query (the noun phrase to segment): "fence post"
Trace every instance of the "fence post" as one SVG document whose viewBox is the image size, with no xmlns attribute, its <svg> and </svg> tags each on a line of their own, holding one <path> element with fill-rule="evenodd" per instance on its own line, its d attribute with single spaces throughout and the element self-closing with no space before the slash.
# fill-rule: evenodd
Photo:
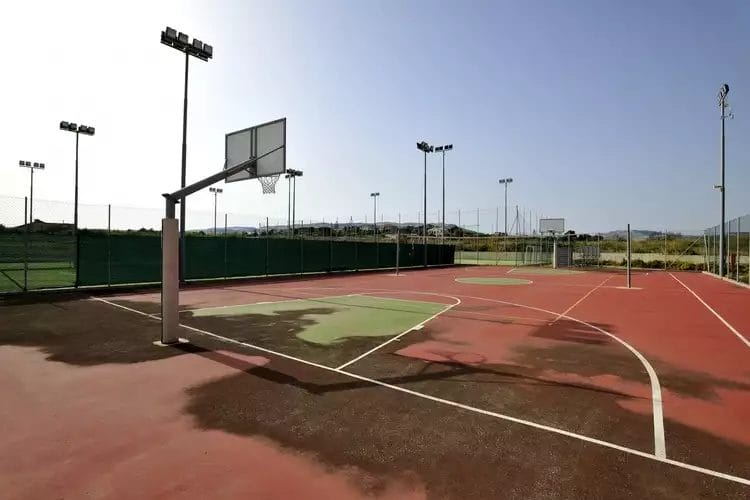
<svg viewBox="0 0 750 500">
<path fill-rule="evenodd" d="M 225 213 L 224 222 L 224 279 L 226 280 L 228 277 L 228 215 L 229 214 Z"/>
<path fill-rule="evenodd" d="M 708 248 L 708 239 L 706 231 L 704 231 L 704 236 L 703 234 L 704 242 L 704 259 L 705 257 L 704 263 L 706 270 L 706 271 L 711 272 L 711 268 L 709 259 Z"/>
<path fill-rule="evenodd" d="M 664 243 L 664 268 L 666 271 L 667 267 L 668 249 L 667 245 L 668 235 L 667 231 L 665 228 Z"/>
<path fill-rule="evenodd" d="M 269 274 L 269 228 L 268 217 L 266 217 L 266 240 L 265 263 L 265 272 L 266 278 Z"/>
<path fill-rule="evenodd" d="M 300 275 L 302 275 L 304 271 L 304 231 L 302 231 L 300 241 Z M 301 220 L 301 226 L 304 227 L 304 220 Z"/>
<path fill-rule="evenodd" d="M 739 271 L 741 262 L 740 247 L 740 224 L 741 216 L 736 219 L 737 223 L 736 240 L 736 254 L 735 261 L 736 281 L 740 282 L 739 281 Z"/>
<path fill-rule="evenodd" d="M 400 233 L 401 219 L 401 215 L 399 212 L 398 219 L 397 233 L 396 250 L 396 275 L 398 276 L 399 272 L 399 268 L 400 248 Z"/>
<path fill-rule="evenodd" d="M 476 250 L 477 263 L 479 266 L 479 239 L 480 219 L 480 210 L 478 207 L 477 212 L 477 227 L 476 236 L 477 241 Z"/>
<path fill-rule="evenodd" d="M 108 204 L 108 211 L 107 234 L 107 285 L 111 287 L 111 204 Z"/>
<path fill-rule="evenodd" d="M 24 292 L 28 290 L 28 237 L 30 221 L 27 222 L 28 215 L 29 203 L 28 197 L 24 197 L 24 261 L 24 279 L 23 290 Z"/>
<path fill-rule="evenodd" d="M 328 273 L 331 273 L 333 270 L 332 266 L 333 264 L 333 243 L 334 239 L 333 234 L 334 225 L 332 223 L 329 229 L 329 258 Z M 338 219 L 336 219 L 336 228 L 338 225 Z"/>
</svg>

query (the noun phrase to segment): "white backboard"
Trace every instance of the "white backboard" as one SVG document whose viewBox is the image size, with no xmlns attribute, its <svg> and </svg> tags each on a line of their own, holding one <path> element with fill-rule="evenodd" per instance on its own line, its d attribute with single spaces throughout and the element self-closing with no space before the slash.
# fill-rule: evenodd
<svg viewBox="0 0 750 500">
<path fill-rule="evenodd" d="M 539 220 L 539 229 L 540 233 L 551 233 L 560 234 L 564 233 L 565 229 L 565 218 L 544 218 Z"/>
<path fill-rule="evenodd" d="M 277 120 L 233 132 L 226 134 L 225 139 L 225 169 L 233 167 L 254 157 L 259 159 L 255 166 L 242 171 L 227 178 L 225 182 L 233 182 L 260 177 L 284 173 L 286 169 L 286 118 Z"/>
</svg>

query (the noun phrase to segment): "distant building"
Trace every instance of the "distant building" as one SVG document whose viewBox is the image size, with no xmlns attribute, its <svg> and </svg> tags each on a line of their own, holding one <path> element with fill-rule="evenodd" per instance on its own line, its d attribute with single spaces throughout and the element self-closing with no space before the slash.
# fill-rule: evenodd
<svg viewBox="0 0 750 500">
<path fill-rule="evenodd" d="M 68 233 L 72 232 L 74 227 L 72 223 L 58 223 L 46 222 L 36 219 L 33 222 L 15 227 L 10 229 L 17 231 L 23 231 L 49 233 Z"/>
</svg>

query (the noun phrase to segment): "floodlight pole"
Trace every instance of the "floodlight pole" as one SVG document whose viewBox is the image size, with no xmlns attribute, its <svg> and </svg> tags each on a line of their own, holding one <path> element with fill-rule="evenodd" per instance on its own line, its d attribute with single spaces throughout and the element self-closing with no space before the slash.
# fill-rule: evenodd
<svg viewBox="0 0 750 500">
<path fill-rule="evenodd" d="M 189 57 L 192 55 L 206 62 L 213 57 L 213 46 L 194 38 L 191 43 L 188 35 L 181 32 L 177 34 L 176 30 L 168 27 L 161 34 L 161 43 L 171 47 L 185 54 L 184 85 L 182 146 L 181 157 L 181 188 L 186 187 L 186 145 L 187 125 Z M 184 199 L 180 199 L 180 242 L 179 246 L 180 260 L 179 271 L 180 281 L 184 282 L 185 254 L 186 204 Z"/>
<path fill-rule="evenodd" d="M 215 201 L 214 199 L 214 236 L 218 235 L 217 234 L 217 198 L 218 194 L 223 192 L 224 191 L 220 188 L 214 188 L 212 187 L 208 189 L 214 194 Z"/>
<path fill-rule="evenodd" d="M 427 179 L 427 153 L 434 152 L 434 147 L 423 141 L 417 143 L 417 148 L 424 152 L 424 180 L 423 203 L 423 234 L 424 256 L 424 266 L 427 267 L 428 260 L 427 259 L 427 205 L 426 201 Z"/>
<path fill-rule="evenodd" d="M 184 188 L 186 185 L 186 145 L 187 123 L 188 97 L 189 54 L 186 50 L 185 53 L 184 86 L 183 112 L 182 135 L 181 160 L 181 182 L 180 186 Z M 186 219 L 186 201 L 183 197 L 180 201 L 180 264 L 179 271 L 180 281 L 183 282 L 185 278 L 185 266 L 186 246 L 185 241 Z"/>
<path fill-rule="evenodd" d="M 39 169 L 45 169 L 45 164 L 43 163 L 33 162 L 21 160 L 20 159 L 19 164 L 20 167 L 29 168 L 30 172 L 30 186 L 29 209 L 29 218 L 28 222 L 29 224 L 33 223 L 33 194 L 34 174 L 34 170 Z M 25 225 L 27 222 L 25 219 L 24 221 Z"/>
<path fill-rule="evenodd" d="M 294 236 L 296 209 L 296 177 L 302 176 L 303 172 L 299 170 L 287 169 L 285 176 L 289 181 L 290 197 L 290 209 L 288 205 L 288 225 L 293 236 Z"/>
<path fill-rule="evenodd" d="M 725 260 L 726 255 L 725 240 L 725 142 L 725 120 L 732 115 L 726 113 L 728 103 L 726 99 L 729 89 L 728 84 L 723 84 L 719 92 L 718 97 L 721 114 L 721 129 L 720 174 L 720 184 L 714 187 L 720 190 L 721 198 L 721 218 L 719 240 L 719 276 L 724 277 L 726 263 Z"/>
<path fill-rule="evenodd" d="M 442 212 L 441 235 L 441 242 L 445 241 L 444 240 L 445 228 L 445 153 L 453 149 L 453 144 L 447 144 L 449 145 L 438 146 L 434 148 L 436 152 L 442 152 Z"/>
<path fill-rule="evenodd" d="M 508 231 L 507 222 L 507 210 L 508 206 L 507 202 L 508 184 L 513 182 L 512 178 L 499 179 L 499 183 L 504 185 L 505 196 L 504 213 L 505 211 L 504 219 L 505 235 L 507 236 Z"/>
<path fill-rule="evenodd" d="M 373 198 L 374 205 L 373 220 L 374 236 L 376 243 L 378 238 L 377 231 L 377 197 L 381 194 L 378 192 L 374 192 L 369 195 Z"/>
<path fill-rule="evenodd" d="M 73 234 L 76 239 L 76 279 L 75 286 L 78 286 L 78 272 L 80 261 L 77 235 L 78 231 L 78 218 L 79 170 L 79 137 L 81 133 L 92 136 L 96 133 L 94 128 L 83 124 L 77 125 L 72 122 L 61 121 L 59 128 L 65 131 L 74 132 L 76 137 L 75 150 L 75 162 L 74 212 Z"/>
<path fill-rule="evenodd" d="M 291 187 L 292 183 L 291 178 L 289 175 L 284 176 L 287 178 L 288 182 L 288 234 L 291 233 Z"/>
</svg>

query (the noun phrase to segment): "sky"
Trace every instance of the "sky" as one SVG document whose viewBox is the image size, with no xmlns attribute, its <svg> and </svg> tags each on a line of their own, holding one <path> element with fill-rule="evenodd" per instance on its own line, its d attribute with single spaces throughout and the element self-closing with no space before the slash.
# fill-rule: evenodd
<svg viewBox="0 0 750 500">
<path fill-rule="evenodd" d="M 726 121 L 726 189 L 728 218 L 750 212 L 750 35 L 750 3 L 743 1 L 585 1 L 445 2 L 352 0 L 49 2 L 28 1 L 9 4 L 0 21 L 6 44 L 0 82 L 0 219 L 18 211 L 18 199 L 29 192 L 29 171 L 18 167 L 18 159 L 46 162 L 46 169 L 35 176 L 34 199 L 62 201 L 56 210 L 72 218 L 75 135 L 58 129 L 61 119 L 95 126 L 96 136 L 80 138 L 80 203 L 101 220 L 103 206 L 129 207 L 157 222 L 164 208 L 161 194 L 178 189 L 180 177 L 184 56 L 159 42 L 160 32 L 168 25 L 215 46 L 212 61 L 190 60 L 187 175 L 190 183 L 222 169 L 225 133 L 286 116 L 288 167 L 304 171 L 296 186 L 297 220 L 372 220 L 372 191 L 379 191 L 378 219 L 415 220 L 422 209 L 424 159 L 415 142 L 455 145 L 446 157 L 446 218 L 474 226 L 478 208 L 483 231 L 503 227 L 503 189 L 497 179 L 513 177 L 509 190 L 510 219 L 517 205 L 536 217 L 565 217 L 567 227 L 583 233 L 623 228 L 627 223 L 641 229 L 700 230 L 719 221 L 719 159 L 720 115 L 716 95 L 721 83 L 729 83 L 734 119 Z M 230 223 L 254 224 L 267 216 L 278 223 L 287 219 L 287 180 L 280 179 L 276 195 L 263 195 L 258 181 L 220 185 L 219 212 L 232 213 Z M 441 211 L 441 156 L 428 156 L 427 199 L 430 221 Z M 210 226 L 213 197 L 207 190 L 190 196 L 188 228 Z"/>
</svg>

